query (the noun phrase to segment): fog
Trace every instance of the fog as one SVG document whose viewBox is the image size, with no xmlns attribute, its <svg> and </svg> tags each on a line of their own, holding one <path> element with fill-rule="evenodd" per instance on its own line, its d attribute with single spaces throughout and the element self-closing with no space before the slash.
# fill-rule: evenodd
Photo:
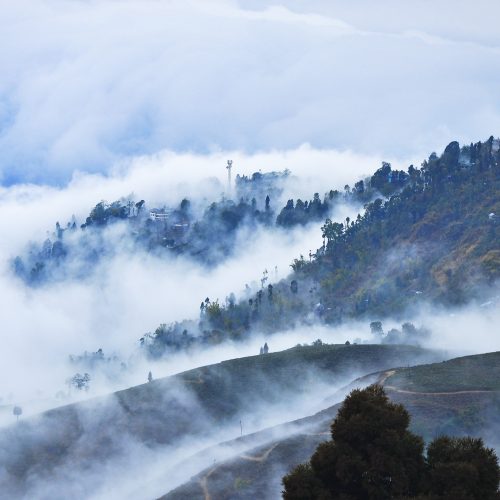
<svg viewBox="0 0 500 500">
<path fill-rule="evenodd" d="M 445 349 L 465 354 L 477 354 L 487 352 L 500 351 L 500 335 L 498 331 L 498 327 L 500 320 L 500 307 L 499 295 L 491 297 L 486 303 L 467 306 L 457 311 L 436 310 L 431 307 L 424 307 L 419 318 L 420 322 L 431 328 L 432 334 L 426 345 L 439 349 Z"/>
<path fill-rule="evenodd" d="M 88 394 L 73 393 L 72 397 L 89 397 L 144 382 L 149 370 L 157 377 L 229 358 L 255 354 L 266 340 L 258 333 L 249 344 L 236 344 L 175 357 L 155 363 L 143 359 L 138 343 L 139 338 L 162 323 L 198 318 L 200 301 L 207 297 L 223 301 L 232 291 L 239 297 L 246 284 L 258 289 L 264 268 L 270 271 L 270 283 L 288 276 L 293 259 L 321 246 L 320 223 L 285 231 L 265 228 L 249 231 L 244 228 L 238 233 L 235 253 L 210 270 L 186 257 L 163 258 L 134 249 L 122 238 L 119 224 L 107 229 L 109 239 L 116 248 L 114 253 L 97 264 L 84 279 L 69 279 L 34 288 L 27 286 L 13 275 L 10 262 L 15 255 L 22 254 L 28 241 L 43 241 L 48 230 L 53 231 L 55 221 L 68 221 L 73 214 L 81 221 L 101 198 L 110 201 L 129 195 L 147 200 L 150 207 L 157 203 L 177 203 L 186 195 L 203 206 L 220 198 L 226 188 L 225 158 L 234 159 L 234 174 L 248 175 L 255 171 L 291 169 L 292 173 L 280 200 L 272 200 L 277 213 L 289 197 L 311 198 L 313 192 L 343 187 L 344 183 L 353 183 L 377 167 L 380 158 L 301 147 L 297 150 L 253 155 L 236 152 L 209 155 L 177 154 L 170 152 L 133 158 L 116 165 L 109 176 L 79 174 L 64 188 L 28 184 L 2 188 L 0 192 L 0 211 L 10 216 L 0 219 L 0 230 L 4 236 L 0 244 L 0 258 L 2 301 L 9 306 L 1 309 L 3 348 L 0 352 L 1 397 L 4 404 L 22 404 L 27 414 L 68 402 L 54 397 L 60 391 L 66 393 L 65 382 L 79 367 L 68 365 L 68 356 L 103 349 L 106 356 L 117 355 L 129 368 L 107 376 L 96 372 Z M 496 337 L 489 334 L 494 329 L 497 307 L 471 308 L 454 314 L 426 306 L 424 298 L 422 307 L 408 313 L 408 319 L 431 329 L 432 335 L 425 345 L 441 349 L 451 345 L 465 353 L 500 349 Z M 321 338 L 324 342 L 369 341 L 368 319 L 364 324 L 351 323 L 335 329 L 318 326 L 275 335 L 270 343 L 274 351 Z M 360 207 L 340 205 L 333 216 L 339 220 L 354 216 Z M 12 415 L 4 411 L 2 420 L 8 422 Z M 383 324 L 386 331 L 392 327 L 390 321 Z"/>
<path fill-rule="evenodd" d="M 102 348 L 106 355 L 118 354 L 123 361 L 134 361 L 114 387 L 103 381 L 94 381 L 93 394 L 143 382 L 148 370 L 138 355 L 138 340 L 145 332 L 152 331 L 161 323 L 199 317 L 199 303 L 206 297 L 223 301 L 231 291 L 238 295 L 247 284 L 256 287 L 265 268 L 271 272 L 270 279 L 274 281 L 287 276 L 293 259 L 321 246 L 321 223 L 286 231 L 262 228 L 250 231 L 243 227 L 238 234 L 235 253 L 210 270 L 186 257 L 160 257 L 136 249 L 129 243 L 122 225 L 116 224 L 102 231 L 113 251 L 80 279 L 68 279 L 48 283 L 38 288 L 29 287 L 12 273 L 11 259 L 23 254 L 29 241 L 41 243 L 57 221 L 64 225 L 74 214 L 78 223 L 82 223 L 92 207 L 102 199 L 110 201 L 132 194 L 135 199 L 145 199 L 150 207 L 156 204 L 177 204 L 185 195 L 204 208 L 212 201 L 220 198 L 226 188 L 225 154 L 206 156 L 165 152 L 151 157 L 139 157 L 117 164 L 110 176 L 79 174 L 64 188 L 39 185 L 19 185 L 0 189 L 0 210 L 9 216 L 1 218 L 0 230 L 4 237 L 0 243 L 0 259 L 2 300 L 6 305 L 1 312 L 3 348 L 0 355 L 1 397 L 6 404 L 23 403 L 28 413 L 31 400 L 37 409 L 60 403 L 52 400 L 57 391 L 65 391 L 64 382 L 76 369 L 67 364 L 69 354 L 77 355 Z M 253 156 L 232 152 L 234 174 L 249 174 L 267 167 L 292 170 L 292 175 L 285 187 L 281 200 L 271 200 L 277 213 L 290 196 L 311 199 L 313 192 L 337 188 L 370 172 L 380 159 L 345 153 L 300 148 L 294 151 L 278 152 Z M 340 205 L 334 215 L 340 220 L 356 214 L 358 208 Z M 168 366 L 153 369 L 158 374 L 174 373 Z M 76 256 L 68 267 L 84 266 Z M 258 347 L 252 346 L 248 352 L 258 352 Z M 196 366 L 197 361 L 192 361 L 184 366 Z M 224 359 L 222 353 L 214 359 Z"/>
<path fill-rule="evenodd" d="M 7 262 L 30 240 L 42 239 L 57 219 L 63 221 L 74 214 L 80 221 L 100 198 L 110 200 L 132 193 L 138 198 L 175 203 L 185 195 L 204 200 L 218 199 L 224 189 L 224 156 L 206 157 L 168 153 L 140 158 L 118 166 L 110 177 L 79 174 L 66 188 L 26 185 L 3 188 L 0 209 L 15 216 L 3 220 L 2 265 L 1 289 L 7 308 L 2 309 L 3 341 L 0 363 L 3 403 L 1 425 L 12 423 L 12 404 L 22 404 L 21 426 L 6 426 L 7 433 L 32 427 L 28 437 L 36 444 L 61 439 L 44 417 L 32 416 L 43 410 L 144 383 L 150 370 L 155 380 L 193 368 L 255 354 L 266 341 L 272 353 L 320 339 L 330 344 L 381 342 L 370 331 L 368 320 L 331 327 L 314 323 L 267 336 L 255 331 L 248 342 L 228 342 L 214 347 L 176 354 L 154 362 L 143 357 L 138 344 L 139 337 L 165 322 L 199 317 L 199 303 L 206 296 L 222 300 L 231 292 L 242 293 L 245 283 L 258 287 L 263 268 L 271 270 L 271 282 L 287 277 L 292 259 L 321 245 L 320 223 L 286 231 L 264 228 L 250 234 L 245 227 L 238 235 L 235 253 L 210 270 L 187 257 L 163 258 L 142 251 L 136 252 L 121 240 L 121 225 L 109 227 L 109 237 L 121 245 L 116 253 L 100 262 L 84 280 L 69 279 L 31 288 L 14 276 Z M 68 413 L 68 436 L 76 429 L 82 434 L 71 449 L 72 457 L 49 476 L 33 474 L 24 486 L 29 498 L 53 498 L 60 490 L 79 498 L 149 498 L 166 492 L 213 463 L 255 448 L 259 440 L 213 449 L 218 443 L 239 437 L 241 419 L 244 435 L 314 413 L 343 399 L 336 391 L 367 371 L 350 369 L 332 381 L 312 369 L 301 383 L 312 381 L 305 392 L 267 383 L 273 404 L 259 401 L 222 424 L 207 414 L 191 391 L 171 383 L 150 408 L 132 407 L 139 415 L 130 416 L 113 398 L 87 401 L 85 406 L 57 410 Z M 500 349 L 500 339 L 491 335 L 499 321 L 498 302 L 493 296 L 488 304 L 477 304 L 452 312 L 424 303 L 408 312 L 408 320 L 431 330 L 430 336 L 422 341 L 423 346 L 447 351 L 430 358 L 408 359 L 393 365 L 408 365 L 459 355 Z M 361 178 L 370 168 L 366 157 L 302 148 L 296 151 L 255 157 L 232 153 L 240 173 L 249 173 L 268 163 L 291 169 L 296 178 L 286 185 L 282 201 L 297 195 L 310 198 L 312 189 L 321 192 Z M 106 355 L 116 353 L 129 365 L 115 380 L 93 371 L 90 391 L 54 399 L 56 391 L 66 391 L 64 380 L 77 369 L 67 365 L 68 355 L 104 348 Z M 194 429 L 156 447 L 136 430 L 156 426 L 155 407 L 170 408 L 174 416 L 197 415 L 188 419 Z M 358 207 L 341 206 L 333 216 L 340 220 L 353 215 Z M 101 428 L 110 441 L 109 456 L 100 449 Z M 401 319 L 384 321 L 384 331 L 401 326 Z M 182 165 L 194 165 L 189 176 Z M 206 172 L 214 170 L 212 180 L 205 180 Z M 167 168 L 172 162 L 178 166 L 174 171 Z M 0 472 L 0 481 L 5 479 L 5 472 Z"/>
<path fill-rule="evenodd" d="M 168 404 L 177 410 L 184 408 L 188 410 L 191 432 L 179 435 L 160 447 L 143 441 L 123 426 L 124 419 L 136 420 L 134 416 L 123 414 L 123 410 L 112 401 L 92 402 L 88 408 L 81 408 L 78 413 L 77 421 L 84 431 L 78 442 L 66 441 L 67 432 L 59 430 L 56 437 L 70 445 L 69 455 L 48 477 L 43 470 L 39 474 L 33 471 L 24 487 L 26 498 L 57 498 L 60 491 L 78 498 L 145 498 L 158 497 L 186 481 L 193 475 L 216 461 L 223 460 L 266 442 L 271 438 L 278 438 L 290 433 L 277 429 L 264 437 L 259 437 L 220 448 L 215 447 L 219 443 L 240 437 L 239 419 L 243 421 L 244 435 L 284 422 L 284 415 L 304 416 L 321 409 L 325 396 L 332 394 L 351 378 L 352 372 L 338 380 L 337 385 L 327 384 L 319 378 L 309 391 L 280 401 L 280 387 L 275 387 L 276 403 L 268 406 L 261 403 L 253 408 L 251 412 L 245 411 L 220 425 L 197 403 L 189 391 L 171 383 L 167 393 L 173 395 L 174 400 L 168 400 Z M 55 439 L 54 429 L 46 423 L 41 422 L 31 429 L 30 437 L 37 446 L 40 441 Z M 101 451 L 95 436 L 104 425 L 109 452 Z M 17 449 L 13 439 L 8 447 L 3 446 L 3 452 L 15 453 Z M 152 427 L 148 416 L 144 415 L 142 426 L 146 429 Z M 155 404 L 164 411 L 165 406 L 158 400 Z M 169 422 L 170 415 L 163 414 L 163 419 Z M 6 478 L 0 474 L 0 484 Z M 4 490 L 11 494 L 17 490 Z"/>
<path fill-rule="evenodd" d="M 0 434 L 0 460 L 10 466 L 0 472 L 0 482 L 12 496 L 21 493 L 28 498 L 54 498 L 62 491 L 78 498 L 148 498 L 162 494 L 179 485 L 207 466 L 275 439 L 300 431 L 307 432 L 307 426 L 270 429 L 261 435 L 251 436 L 253 432 L 313 414 L 340 401 L 349 389 L 346 385 L 367 371 L 373 371 L 388 364 L 405 365 L 413 361 L 435 361 L 441 357 L 409 349 L 405 352 L 396 352 L 383 359 L 372 359 L 370 351 L 360 351 L 359 359 L 348 361 L 336 356 L 338 363 L 328 367 L 301 362 L 299 357 L 293 369 L 294 379 L 290 384 L 290 367 L 278 365 L 262 371 L 245 364 L 233 369 L 228 364 L 188 375 L 183 379 L 158 380 L 113 397 L 95 399 L 76 406 L 64 407 L 33 419 L 27 418 Z M 288 332 L 289 339 L 278 333 L 271 342 L 278 348 L 286 347 L 289 342 L 322 334 L 336 341 L 335 335 L 325 329 L 306 331 Z M 30 471 L 20 485 L 16 483 L 16 473 L 11 478 L 13 461 L 19 460 L 20 471 L 26 468 Z M 48 452 L 49 456 L 43 465 L 27 454 L 26 441 L 32 442 L 31 449 L 35 457 Z M 55 443 L 64 448 L 56 458 L 46 449 Z M 249 438 L 216 448 L 217 443 L 235 440 L 241 434 Z M 222 346 L 226 358 L 231 355 L 231 348 Z M 269 369 L 276 375 L 272 380 L 266 374 Z M 273 361 L 271 353 L 260 360 Z M 365 380 L 354 385 L 362 386 L 369 382 Z"/>
</svg>

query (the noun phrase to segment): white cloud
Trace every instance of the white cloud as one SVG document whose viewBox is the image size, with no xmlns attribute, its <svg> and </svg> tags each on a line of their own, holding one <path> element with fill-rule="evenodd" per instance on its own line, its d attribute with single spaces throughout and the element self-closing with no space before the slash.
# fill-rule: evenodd
<svg viewBox="0 0 500 500">
<path fill-rule="evenodd" d="M 221 150 L 264 151 L 274 149 L 294 149 L 307 142 L 316 148 L 337 149 L 405 157 L 441 148 L 452 139 L 475 141 L 495 133 L 499 122 L 498 73 L 498 32 L 494 21 L 500 12 L 497 2 L 483 0 L 480 6 L 446 0 L 430 3 L 385 1 L 382 5 L 369 2 L 294 2 L 280 3 L 216 1 L 97 1 L 85 2 L 22 0 L 14 3 L 3 1 L 0 25 L 5 42 L 0 46 L 0 176 L 4 183 L 26 180 L 57 182 L 68 180 L 75 169 L 105 173 L 119 158 L 162 150 L 210 152 Z"/>
</svg>

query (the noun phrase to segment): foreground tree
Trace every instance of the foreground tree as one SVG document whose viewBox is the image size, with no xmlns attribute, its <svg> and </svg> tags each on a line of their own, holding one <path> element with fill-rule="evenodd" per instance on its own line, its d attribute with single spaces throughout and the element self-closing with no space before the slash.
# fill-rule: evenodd
<svg viewBox="0 0 500 500">
<path fill-rule="evenodd" d="M 444 436 L 436 439 L 430 444 L 428 449 L 429 481 L 430 499 L 479 500 L 499 499 L 500 495 L 497 490 L 500 479 L 500 470 L 497 457 L 492 449 L 485 448 L 482 440 L 477 438 L 452 438 Z"/>
<path fill-rule="evenodd" d="M 355 390 L 346 398 L 331 427 L 332 440 L 319 445 L 308 464 L 301 464 L 283 479 L 283 499 L 288 500 L 347 500 L 352 499 L 375 500 L 403 498 L 438 499 L 496 499 L 500 471 L 497 458 L 492 450 L 485 448 L 481 440 L 468 438 L 459 439 L 439 438 L 429 445 L 427 464 L 423 454 L 424 444 L 422 439 L 408 430 L 410 416 L 403 406 L 390 402 L 382 387 L 374 385 L 362 390 Z"/>
<path fill-rule="evenodd" d="M 402 405 L 391 403 L 380 386 L 373 385 L 364 390 L 355 390 L 345 400 L 331 427 L 332 440 L 319 446 L 311 459 L 311 467 L 315 477 L 321 485 L 322 494 L 312 498 L 350 498 L 381 499 L 399 496 L 409 496 L 415 493 L 425 465 L 422 454 L 424 445 L 422 439 L 408 431 L 409 415 Z M 288 486 L 287 482 L 293 481 L 293 473 L 285 478 L 285 499 L 298 499 L 299 497 L 287 495 Z"/>
</svg>

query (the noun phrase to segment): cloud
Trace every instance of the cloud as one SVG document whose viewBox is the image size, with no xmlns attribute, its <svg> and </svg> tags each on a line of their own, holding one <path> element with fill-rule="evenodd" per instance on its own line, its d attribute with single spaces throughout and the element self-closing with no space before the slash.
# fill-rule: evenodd
<svg viewBox="0 0 500 500">
<path fill-rule="evenodd" d="M 500 122 L 497 90 L 499 43 L 495 22 L 500 7 L 494 2 L 482 0 L 482 8 L 445 0 L 422 7 L 416 0 L 402 4 L 387 0 L 381 6 L 364 1 L 354 7 L 344 2 L 288 2 L 284 4 L 254 1 L 169 2 L 128 0 L 121 2 L 112 1 L 23 0 L 3 3 L 0 27 L 6 41 L 0 48 L 0 179 L 5 184 L 28 181 L 66 183 L 77 170 L 106 173 L 120 159 L 164 150 L 204 153 L 231 150 L 250 152 L 296 149 L 306 142 L 316 149 L 352 150 L 370 155 L 392 155 L 404 158 L 442 147 L 451 140 L 477 141 L 495 132 Z M 448 22 L 451 16 L 461 22 Z"/>
</svg>

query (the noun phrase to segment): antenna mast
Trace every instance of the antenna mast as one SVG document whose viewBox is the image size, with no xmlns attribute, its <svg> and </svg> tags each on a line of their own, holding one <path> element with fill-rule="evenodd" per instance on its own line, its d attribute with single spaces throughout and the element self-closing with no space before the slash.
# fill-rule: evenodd
<svg viewBox="0 0 500 500">
<path fill-rule="evenodd" d="M 231 160 L 227 160 L 227 164 L 226 168 L 228 171 L 228 185 L 227 189 L 228 193 L 228 197 L 232 196 L 231 195 L 231 172 L 233 161 Z"/>
</svg>

